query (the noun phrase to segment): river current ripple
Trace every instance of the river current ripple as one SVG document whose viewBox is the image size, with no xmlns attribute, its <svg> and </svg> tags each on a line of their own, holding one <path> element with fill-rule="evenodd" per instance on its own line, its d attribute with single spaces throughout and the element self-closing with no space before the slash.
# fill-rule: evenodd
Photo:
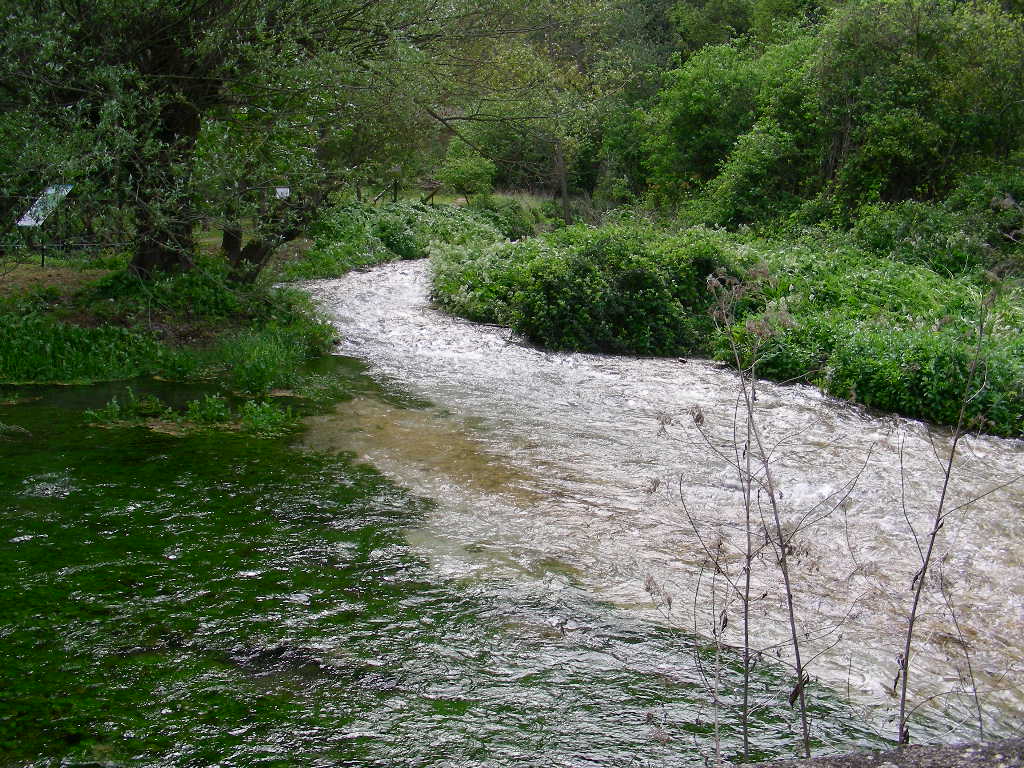
<svg viewBox="0 0 1024 768">
<path fill-rule="evenodd" d="M 481 326 L 448 316 L 430 306 L 428 262 L 400 262 L 304 286 L 333 319 L 341 339 L 337 353 L 365 360 L 377 380 L 432 404 L 411 410 L 368 397 L 344 405 L 346 418 L 314 417 L 306 440 L 315 448 L 351 451 L 406 486 L 438 502 L 433 518 L 407 536 L 438 570 L 452 577 L 531 578 L 546 571 L 565 573 L 609 605 L 708 636 L 728 618 L 723 637 L 730 645 L 742 645 L 740 604 L 725 585 L 727 577 L 739 583 L 746 537 L 742 499 L 734 461 L 738 377 L 712 361 L 556 353 L 535 349 L 503 328 Z M 759 383 L 756 413 L 766 438 L 783 503 L 800 636 L 813 679 L 857 704 L 877 731 L 893 736 L 894 686 L 916 571 L 941 489 L 949 431 L 837 401 L 810 387 Z M 961 442 L 949 494 L 953 511 L 940 534 L 915 636 L 909 684 L 910 702 L 927 721 L 928 738 L 955 740 L 976 736 L 979 707 L 986 733 L 1019 734 L 1024 717 L 1024 490 L 1024 442 L 972 435 Z M 752 568 L 752 644 L 776 660 L 791 661 L 785 597 L 774 551 L 755 508 L 755 542 L 765 549 Z M 654 606 L 651 588 L 672 600 Z M 698 406 L 704 418 L 699 428 L 691 415 Z"/>
</svg>

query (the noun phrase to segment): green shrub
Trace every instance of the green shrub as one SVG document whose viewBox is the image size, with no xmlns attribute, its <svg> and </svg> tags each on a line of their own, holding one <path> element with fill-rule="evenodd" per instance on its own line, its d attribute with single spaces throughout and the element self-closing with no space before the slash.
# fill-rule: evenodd
<svg viewBox="0 0 1024 768">
<path fill-rule="evenodd" d="M 138 421 L 149 418 L 165 418 L 171 415 L 171 409 L 156 396 L 151 394 L 137 395 L 133 387 L 128 387 L 124 394 L 122 403 L 115 395 L 104 407 L 95 410 L 89 409 L 83 412 L 87 423 L 98 424 L 111 424 L 127 421 Z"/>
<path fill-rule="evenodd" d="M 743 366 L 756 362 L 758 375 L 781 381 L 807 381 L 836 396 L 884 410 L 944 424 L 955 424 L 975 352 L 978 315 L 984 291 L 971 277 L 946 278 L 924 266 L 904 264 L 866 256 L 854 250 L 792 247 L 762 251 L 775 278 L 759 292 L 759 300 L 744 308 L 734 326 L 715 336 L 715 357 L 733 363 L 732 343 L 739 350 Z M 1024 433 L 1024 345 L 1019 341 L 1024 330 L 1024 311 L 1018 294 L 1009 290 L 988 308 L 988 330 L 982 354 L 984 373 L 974 381 L 981 391 L 971 399 L 967 413 L 967 427 L 1015 437 Z M 781 315 L 787 322 L 772 322 Z"/>
<path fill-rule="evenodd" d="M 435 301 L 448 310 L 479 321 L 506 323 L 538 344 L 560 349 L 651 354 L 678 354 L 704 349 L 711 326 L 706 277 L 728 259 L 713 234 L 702 232 L 673 238 L 655 237 L 633 226 L 613 226 L 596 229 L 576 225 L 533 240 L 487 247 L 470 247 L 435 255 L 433 286 Z"/>
<path fill-rule="evenodd" d="M 975 351 L 975 341 L 958 329 L 909 328 L 883 323 L 865 324 L 832 313 L 797 318 L 795 328 L 779 329 L 758 347 L 758 374 L 781 381 L 808 380 L 832 395 L 883 410 L 942 424 L 956 424 Z M 987 340 L 982 352 L 982 372 L 973 380 L 966 416 L 966 427 L 1007 436 L 1024 435 L 1024 345 L 1017 339 L 995 338 Z M 739 326 L 732 330 L 748 352 L 754 347 L 748 331 Z M 719 358 L 732 359 L 723 339 L 719 340 Z M 747 354 L 742 362 L 749 365 L 751 358 Z"/>
<path fill-rule="evenodd" d="M 432 244 L 443 247 L 480 241 L 493 242 L 502 240 L 503 236 L 497 225 L 488 215 L 454 206 L 430 206 L 414 203 L 400 202 L 376 206 L 358 203 L 348 203 L 333 207 L 323 214 L 312 230 L 316 243 L 302 258 L 279 266 L 275 273 L 275 278 L 286 280 L 337 277 L 353 269 L 382 263 L 396 259 L 413 259 L 426 257 Z"/>
<path fill-rule="evenodd" d="M 281 408 L 269 402 L 246 401 L 240 410 L 241 427 L 243 431 L 267 438 L 277 437 L 286 433 L 295 427 L 297 418 L 291 407 Z"/>
<path fill-rule="evenodd" d="M 150 335 L 110 326 L 85 328 L 55 321 L 48 317 L 32 314 L 9 313 L 0 315 L 0 382 L 78 382 L 123 379 L 158 370 L 165 356 L 165 349 Z"/>
<path fill-rule="evenodd" d="M 495 163 L 491 160 L 480 155 L 462 141 L 455 139 L 449 144 L 445 160 L 437 172 L 438 179 L 449 188 L 467 197 L 491 192 L 497 170 Z"/>
<path fill-rule="evenodd" d="M 953 275 L 973 270 L 987 263 L 989 249 L 983 233 L 967 215 L 950 211 L 938 204 L 905 201 L 900 203 L 867 206 L 861 210 L 851 232 L 854 242 L 877 255 L 911 264 L 923 264 L 941 273 Z"/>
<path fill-rule="evenodd" d="M 493 195 L 479 195 L 469 205 L 470 209 L 495 226 L 505 239 L 516 240 L 534 235 L 543 218 L 539 209 L 528 209 L 513 198 L 501 197 Z"/>
<path fill-rule="evenodd" d="M 215 357 L 226 369 L 226 383 L 235 391 L 248 394 L 261 395 L 275 388 L 286 388 L 294 386 L 299 381 L 299 367 L 315 353 L 302 329 L 294 326 L 271 325 L 262 329 L 237 333 L 222 340 L 218 345 Z M 323 348 L 315 351 L 322 354 Z"/>
<path fill-rule="evenodd" d="M 201 399 L 189 401 L 186 406 L 185 419 L 198 425 L 213 425 L 226 423 L 232 419 L 230 408 L 224 396 L 217 394 L 213 395 L 204 395 Z"/>
<path fill-rule="evenodd" d="M 213 258 L 201 258 L 192 270 L 174 274 L 159 274 L 149 280 L 144 280 L 127 268 L 104 278 L 79 296 L 80 303 L 93 306 L 98 302 L 108 302 L 111 313 L 124 314 L 149 314 L 155 310 L 202 317 L 222 318 L 244 311 L 248 289 L 234 284 L 229 279 L 230 270 L 226 260 Z"/>
<path fill-rule="evenodd" d="M 703 202 L 705 209 L 699 218 L 705 222 L 728 225 L 766 221 L 789 214 L 801 205 L 800 193 L 804 184 L 802 173 L 802 152 L 795 137 L 769 119 L 757 123 L 751 130 L 739 137 L 731 153 L 718 174 L 707 186 Z"/>
</svg>

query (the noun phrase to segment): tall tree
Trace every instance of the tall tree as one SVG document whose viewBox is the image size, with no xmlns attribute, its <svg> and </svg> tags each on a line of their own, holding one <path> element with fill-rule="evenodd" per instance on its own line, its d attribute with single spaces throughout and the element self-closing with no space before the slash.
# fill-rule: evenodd
<svg viewBox="0 0 1024 768">
<path fill-rule="evenodd" d="M 193 233 L 197 220 L 197 147 L 205 125 L 247 117 L 250 126 L 278 126 L 283 114 L 317 115 L 322 121 L 351 109 L 345 88 L 378 88 L 372 77 L 397 62 L 403 65 L 470 40 L 514 30 L 513 14 L 498 0 L 129 0 L 0 0 L 0 13 L 6 22 L 0 40 L 0 104 L 36 126 L 77 141 L 64 141 L 61 163 L 50 170 L 66 180 L 102 180 L 112 191 L 106 201 L 131 208 L 134 230 L 133 266 L 139 273 L 190 267 L 194 252 Z M 32 134 L 23 134 L 19 140 L 32 145 Z"/>
</svg>

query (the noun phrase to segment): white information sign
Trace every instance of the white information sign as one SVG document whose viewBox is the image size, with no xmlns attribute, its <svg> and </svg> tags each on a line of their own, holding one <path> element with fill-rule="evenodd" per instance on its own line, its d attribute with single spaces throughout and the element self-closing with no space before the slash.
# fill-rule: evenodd
<svg viewBox="0 0 1024 768">
<path fill-rule="evenodd" d="M 290 197 L 290 187 L 275 187 L 275 195 L 276 199 L 286 199 Z"/>
<path fill-rule="evenodd" d="M 24 227 L 38 227 L 49 217 L 71 190 L 74 185 L 54 185 L 46 188 L 24 215 L 17 221 L 17 226 Z"/>
</svg>

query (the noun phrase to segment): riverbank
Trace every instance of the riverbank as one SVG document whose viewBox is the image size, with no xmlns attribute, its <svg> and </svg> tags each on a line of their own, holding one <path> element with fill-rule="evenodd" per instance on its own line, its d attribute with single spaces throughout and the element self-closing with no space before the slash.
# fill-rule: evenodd
<svg viewBox="0 0 1024 768">
<path fill-rule="evenodd" d="M 948 260 L 929 262 L 901 239 L 893 252 L 893 237 L 868 242 L 862 232 L 821 229 L 773 238 L 627 216 L 599 227 L 577 225 L 536 238 L 505 244 L 476 243 L 435 251 L 432 293 L 441 308 L 471 320 L 506 325 L 546 349 L 663 356 L 706 355 L 774 381 L 809 383 L 834 396 L 884 411 L 945 425 L 957 425 L 964 404 L 963 428 L 1010 437 L 1024 436 L 1024 297 L 1016 271 L 997 276 L 979 261 L 966 258 L 955 272 Z"/>
<path fill-rule="evenodd" d="M 913 746 L 885 752 L 870 752 L 802 760 L 791 760 L 757 764 L 750 768 L 1022 768 L 1024 764 L 1024 739 L 1017 738 L 982 744 L 939 746 Z"/>
<path fill-rule="evenodd" d="M 35 384 L 83 384 L 148 377 L 181 382 L 209 382 L 215 391 L 177 412 L 158 400 L 128 394 L 95 411 L 92 422 L 107 426 L 142 425 L 171 434 L 196 427 L 241 429 L 259 434 L 276 433 L 298 422 L 289 402 L 330 399 L 336 396 L 333 383 L 321 376 L 304 374 L 307 363 L 328 352 L 336 340 L 334 330 L 319 317 L 304 294 L 280 283 L 303 278 L 341 275 L 350 270 L 397 259 L 424 257 L 429 242 L 463 243 L 473 239 L 502 240 L 501 226 L 516 226 L 516 211 L 495 203 L 492 210 L 471 211 L 450 206 L 431 207 L 402 203 L 382 206 L 344 205 L 329 210 L 313 227 L 305 247 L 283 249 L 255 283 L 238 281 L 218 253 L 212 236 L 200 238 L 208 247 L 190 271 L 141 279 L 127 268 L 127 256 L 51 255 L 46 267 L 18 263 L 0 277 L 0 386 L 14 388 Z"/>
</svg>

